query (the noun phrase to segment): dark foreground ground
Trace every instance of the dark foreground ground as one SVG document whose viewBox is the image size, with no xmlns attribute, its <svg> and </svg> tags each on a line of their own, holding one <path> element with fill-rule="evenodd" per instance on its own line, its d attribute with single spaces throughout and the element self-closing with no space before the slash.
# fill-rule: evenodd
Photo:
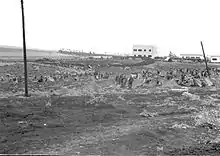
<svg viewBox="0 0 220 156">
<path fill-rule="evenodd" d="M 189 93 L 196 95 L 200 98 L 194 99 L 182 95 L 183 92 L 171 91 L 172 86 L 166 87 L 151 87 L 129 90 L 117 88 L 110 80 L 95 82 L 95 86 L 102 86 L 97 89 L 91 94 L 86 94 L 86 90 L 90 89 L 91 85 L 80 83 L 72 88 L 77 94 L 47 96 L 37 93 L 33 93 L 31 97 L 25 98 L 7 90 L 7 97 L 2 93 L 0 101 L 0 153 L 5 154 L 17 153 L 22 154 L 24 153 L 78 155 L 160 155 L 220 155 L 220 132 L 219 134 L 220 123 L 218 111 L 220 103 L 220 91 L 218 87 L 202 88 L 190 88 Z M 51 106 L 46 105 L 49 102 Z M 86 89 L 83 92 L 82 88 Z M 80 89 L 83 94 L 80 94 Z"/>
</svg>

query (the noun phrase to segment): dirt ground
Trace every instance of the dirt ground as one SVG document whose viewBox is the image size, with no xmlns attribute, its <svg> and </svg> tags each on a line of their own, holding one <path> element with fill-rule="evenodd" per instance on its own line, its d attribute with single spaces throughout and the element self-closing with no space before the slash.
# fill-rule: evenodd
<svg viewBox="0 0 220 156">
<path fill-rule="evenodd" d="M 140 155 L 220 155 L 220 115 L 211 116 L 207 113 L 220 110 L 220 88 L 215 86 L 203 88 L 188 88 L 190 93 L 200 98 L 194 99 L 183 95 L 183 91 L 173 90 L 171 88 L 181 89 L 180 86 L 157 87 L 153 86 L 129 90 L 120 88 L 114 85 L 113 80 L 92 81 L 84 79 L 79 82 L 70 81 L 42 84 L 30 83 L 31 96 L 27 98 L 22 96 L 24 85 L 16 86 L 18 90 L 11 92 L 15 86 L 8 83 L 1 84 L 0 97 L 0 153 L 5 154 L 51 154 L 74 155 L 117 155 L 121 156 Z M 171 65 L 174 67 L 182 67 L 183 64 L 175 63 L 155 63 L 147 66 L 135 67 L 127 72 L 139 71 L 143 68 L 156 68 L 167 70 Z M 22 66 L 12 65 L 0 66 L 0 73 L 13 73 L 16 75 L 22 74 Z M 39 72 L 43 73 L 48 72 L 54 72 L 55 67 L 44 67 Z M 48 96 L 51 89 L 56 89 L 61 94 Z M 108 69 L 119 73 L 124 71 L 118 67 L 113 67 Z M 196 65 L 188 64 L 184 64 L 186 66 L 195 67 Z M 62 91 L 63 86 L 67 87 L 66 91 Z M 31 64 L 29 67 L 29 74 L 31 74 Z M 104 71 L 108 70 L 104 68 L 99 68 Z M 205 68 L 202 64 L 200 67 Z"/>
</svg>

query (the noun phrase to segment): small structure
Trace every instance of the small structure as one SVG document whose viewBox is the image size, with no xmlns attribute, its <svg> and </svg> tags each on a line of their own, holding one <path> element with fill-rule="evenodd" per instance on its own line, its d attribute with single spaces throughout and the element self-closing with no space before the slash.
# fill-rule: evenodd
<svg viewBox="0 0 220 156">
<path fill-rule="evenodd" d="M 156 56 L 157 52 L 156 47 L 151 45 L 133 45 L 133 49 L 132 54 L 134 57 L 145 57 L 154 58 Z"/>
<path fill-rule="evenodd" d="M 210 56 L 210 59 L 211 63 L 220 63 L 220 55 L 218 56 Z"/>
</svg>

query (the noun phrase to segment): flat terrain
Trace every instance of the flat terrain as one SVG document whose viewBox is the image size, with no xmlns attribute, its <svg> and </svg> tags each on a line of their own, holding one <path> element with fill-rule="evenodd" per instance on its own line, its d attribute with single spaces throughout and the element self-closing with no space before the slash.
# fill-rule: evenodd
<svg viewBox="0 0 220 156">
<path fill-rule="evenodd" d="M 31 96 L 27 98 L 22 96 L 24 89 L 24 84 L 13 84 L 9 82 L 0 83 L 0 153 L 5 154 L 10 154 L 15 153 L 22 154 L 27 153 L 43 154 L 82 155 L 118 155 L 122 156 L 137 155 L 219 155 L 220 153 L 220 90 L 220 77 L 215 77 L 215 86 L 202 88 L 196 87 L 189 87 L 188 92 L 199 98 L 193 98 L 189 96 L 184 96 L 182 87 L 167 81 L 161 86 L 155 86 L 151 85 L 143 87 L 134 88 L 130 90 L 121 88 L 114 84 L 114 75 L 108 79 L 95 81 L 93 78 L 82 78 L 78 81 L 74 81 L 70 78 L 64 81 L 39 83 L 33 81 L 29 78 L 29 88 Z M 135 66 L 128 70 L 118 67 L 99 67 L 98 71 L 107 71 L 115 73 L 124 73 L 138 72 L 145 68 L 157 69 L 166 71 L 171 68 L 180 68 L 185 67 L 198 68 L 206 68 L 201 64 L 188 64 L 159 62 L 152 64 L 139 66 Z M 53 65 L 48 66 L 38 63 L 39 71 L 33 70 L 33 63 L 29 63 L 28 66 L 29 75 L 48 75 L 58 71 L 63 72 L 67 68 L 59 68 Z M 12 75 L 23 75 L 23 64 L 10 64 L 6 66 L 0 66 L 0 76 L 9 73 Z M 93 61 L 88 63 L 95 66 L 98 62 Z M 52 94 L 50 90 L 55 90 L 56 94 Z"/>
</svg>

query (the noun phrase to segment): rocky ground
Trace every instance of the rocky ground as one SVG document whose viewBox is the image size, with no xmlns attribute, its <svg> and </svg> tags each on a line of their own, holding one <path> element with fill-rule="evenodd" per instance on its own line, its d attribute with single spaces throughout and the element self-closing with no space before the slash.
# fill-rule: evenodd
<svg viewBox="0 0 220 156">
<path fill-rule="evenodd" d="M 220 155 L 220 92 L 219 83 L 212 87 L 200 88 L 183 88 L 175 84 L 168 82 L 158 87 L 149 85 L 144 87 L 134 88 L 131 90 L 119 88 L 112 79 L 95 81 L 90 79 L 83 79 L 78 82 L 74 82 L 70 80 L 59 82 L 49 82 L 45 84 L 30 83 L 31 96 L 27 98 L 22 96 L 23 90 L 23 84 L 16 86 L 18 89 L 12 93 L 14 86 L 9 83 L 1 83 L 0 110 L 0 153 L 5 154 L 19 153 L 20 154 L 28 153 L 43 154 L 82 155 L 171 155 Z M 0 66 L 0 73 L 22 74 L 22 66 L 18 68 L 17 65 Z M 170 67 L 171 63 L 156 63 L 151 65 L 133 68 L 129 70 L 139 71 L 143 68 L 157 68 L 164 70 Z M 42 73 L 53 72 L 58 69 L 55 67 L 44 67 L 37 71 Z M 121 68 L 112 67 L 107 69 L 122 72 Z M 171 65 L 178 67 L 184 65 L 177 63 Z M 183 64 L 187 66 L 195 67 L 196 65 Z M 100 67 L 100 71 L 105 69 Z M 220 81 L 216 79 L 216 83 Z"/>
</svg>

